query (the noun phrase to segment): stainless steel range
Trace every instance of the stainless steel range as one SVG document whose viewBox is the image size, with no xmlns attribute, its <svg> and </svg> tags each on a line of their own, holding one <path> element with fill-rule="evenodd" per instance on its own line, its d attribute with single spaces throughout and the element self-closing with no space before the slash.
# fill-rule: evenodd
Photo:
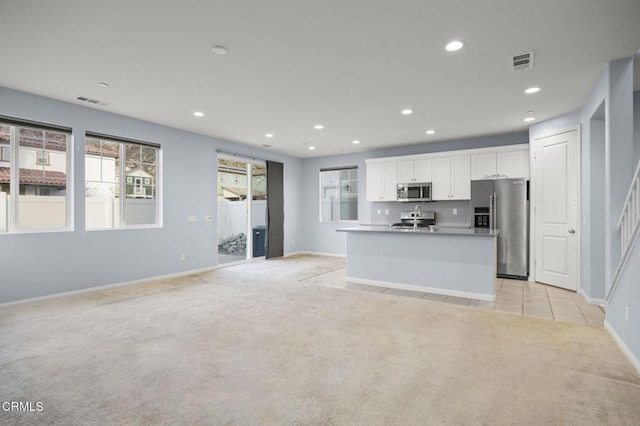
<svg viewBox="0 0 640 426">
<path fill-rule="evenodd" d="M 411 228 L 416 227 L 423 228 L 427 227 L 431 225 L 435 225 L 435 212 L 431 211 L 421 211 L 417 207 L 415 211 L 409 212 L 405 212 L 401 213 L 401 222 L 395 223 L 390 226 L 393 228 Z"/>
</svg>

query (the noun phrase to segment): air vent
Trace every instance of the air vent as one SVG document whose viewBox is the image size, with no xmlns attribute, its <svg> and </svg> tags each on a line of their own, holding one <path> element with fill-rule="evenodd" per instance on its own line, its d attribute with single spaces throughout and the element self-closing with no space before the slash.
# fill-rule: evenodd
<svg viewBox="0 0 640 426">
<path fill-rule="evenodd" d="M 273 146 L 268 144 L 267 144 L 262 144 L 261 146 L 266 148 L 270 148 Z"/>
<path fill-rule="evenodd" d="M 511 71 L 519 71 L 533 68 L 534 58 L 534 51 L 530 51 L 522 54 L 515 55 L 510 58 L 510 62 L 509 66 Z"/>
<path fill-rule="evenodd" d="M 77 100 L 101 106 L 105 106 L 110 105 L 106 102 L 94 99 L 81 96 L 77 97 Z"/>
</svg>

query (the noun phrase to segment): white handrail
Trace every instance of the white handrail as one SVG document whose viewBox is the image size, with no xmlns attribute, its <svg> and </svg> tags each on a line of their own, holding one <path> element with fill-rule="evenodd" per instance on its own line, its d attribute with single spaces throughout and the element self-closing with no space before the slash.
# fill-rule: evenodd
<svg viewBox="0 0 640 426">
<path fill-rule="evenodd" d="M 629 190 L 622 209 L 620 217 L 618 221 L 617 228 L 620 233 L 621 245 L 621 257 L 620 262 L 613 279 L 612 284 L 607 294 L 607 300 L 610 301 L 621 275 L 629 258 L 631 250 L 640 233 L 640 160 L 632 178 Z"/>
</svg>

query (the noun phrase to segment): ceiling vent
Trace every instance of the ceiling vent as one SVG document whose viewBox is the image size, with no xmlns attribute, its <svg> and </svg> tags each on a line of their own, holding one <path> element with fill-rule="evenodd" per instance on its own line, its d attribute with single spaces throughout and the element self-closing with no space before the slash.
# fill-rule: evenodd
<svg viewBox="0 0 640 426">
<path fill-rule="evenodd" d="M 85 102 L 102 106 L 105 106 L 110 105 L 106 102 L 94 99 L 81 96 L 80 96 L 76 98 L 78 99 L 77 100 L 84 102 Z"/>
<path fill-rule="evenodd" d="M 534 56 L 534 51 L 530 51 L 522 54 L 515 55 L 510 58 L 510 62 L 509 66 L 511 71 L 520 71 L 533 68 Z"/>
</svg>

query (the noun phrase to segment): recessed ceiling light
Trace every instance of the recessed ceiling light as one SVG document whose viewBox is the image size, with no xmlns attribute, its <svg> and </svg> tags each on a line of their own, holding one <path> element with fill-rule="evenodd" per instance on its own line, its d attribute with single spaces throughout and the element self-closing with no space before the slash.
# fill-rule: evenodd
<svg viewBox="0 0 640 426">
<path fill-rule="evenodd" d="M 435 131 L 433 130 L 428 130 L 427 129 L 426 134 L 431 135 L 435 133 Z"/>
<path fill-rule="evenodd" d="M 109 84 L 105 82 L 101 82 L 100 81 L 99 86 L 106 88 L 109 87 Z"/>
<path fill-rule="evenodd" d="M 524 120 L 524 122 L 530 122 L 535 120 L 535 117 L 526 117 Z"/>
<path fill-rule="evenodd" d="M 413 110 L 411 109 L 404 109 L 400 112 L 404 115 L 409 115 L 413 113 Z"/>
<path fill-rule="evenodd" d="M 353 140 L 352 143 L 354 144 L 358 144 L 361 142 L 358 140 Z"/>
<path fill-rule="evenodd" d="M 205 114 L 203 112 L 199 111 L 195 111 L 194 113 L 193 111 L 193 115 L 199 118 L 204 117 Z"/>
<path fill-rule="evenodd" d="M 265 137 L 269 138 L 273 138 L 274 136 L 274 134 L 272 133 L 267 133 L 266 132 Z"/>
<path fill-rule="evenodd" d="M 309 146 L 308 149 L 311 150 L 315 150 L 316 149 L 315 146 Z"/>
<path fill-rule="evenodd" d="M 220 45 L 216 45 L 211 48 L 211 50 L 212 52 L 219 55 L 223 55 L 227 54 L 228 50 L 225 46 Z"/>
<path fill-rule="evenodd" d="M 542 89 L 539 87 L 529 87 L 531 88 L 527 88 L 525 91 L 526 94 L 531 94 L 539 92 Z"/>
<path fill-rule="evenodd" d="M 450 42 L 445 46 L 445 48 L 446 50 L 451 52 L 454 51 L 460 50 L 463 46 L 463 42 L 458 40 L 454 40 Z"/>
<path fill-rule="evenodd" d="M 314 129 L 319 130 L 320 130 L 324 129 L 324 126 L 320 124 L 318 124 L 314 126 Z"/>
</svg>

